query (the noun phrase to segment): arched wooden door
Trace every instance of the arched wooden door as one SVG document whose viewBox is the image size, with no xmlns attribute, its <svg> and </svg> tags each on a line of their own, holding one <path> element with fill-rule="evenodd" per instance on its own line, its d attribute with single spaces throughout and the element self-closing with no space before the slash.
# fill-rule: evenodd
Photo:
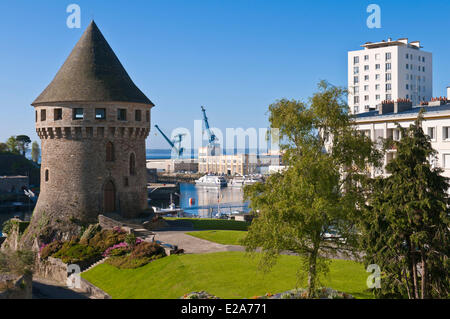
<svg viewBox="0 0 450 319">
<path fill-rule="evenodd" d="M 109 181 L 105 184 L 104 189 L 104 212 L 106 213 L 110 212 L 114 212 L 116 209 L 115 187 L 113 181 Z"/>
</svg>

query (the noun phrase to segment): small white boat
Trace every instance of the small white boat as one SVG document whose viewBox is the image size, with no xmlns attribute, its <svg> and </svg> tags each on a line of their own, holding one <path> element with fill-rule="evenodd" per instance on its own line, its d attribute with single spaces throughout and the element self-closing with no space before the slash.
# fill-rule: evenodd
<svg viewBox="0 0 450 319">
<path fill-rule="evenodd" d="M 229 184 L 230 187 L 243 187 L 244 185 L 244 177 L 240 176 L 237 176 L 232 179 Z"/>
<path fill-rule="evenodd" d="M 227 182 L 225 178 L 221 176 L 210 175 L 206 175 L 196 180 L 195 181 L 196 185 L 201 186 L 223 187 L 227 186 Z"/>
</svg>

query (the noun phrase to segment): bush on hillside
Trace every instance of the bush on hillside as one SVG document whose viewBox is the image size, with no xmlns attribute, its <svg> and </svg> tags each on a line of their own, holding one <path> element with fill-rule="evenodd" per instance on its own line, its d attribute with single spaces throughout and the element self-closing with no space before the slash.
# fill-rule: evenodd
<svg viewBox="0 0 450 319">
<path fill-rule="evenodd" d="M 92 238 L 88 240 L 88 245 L 92 247 L 102 253 L 106 251 L 108 248 L 120 243 L 124 241 L 127 235 L 125 231 L 119 230 L 107 230 L 105 229 L 95 234 Z"/>
<path fill-rule="evenodd" d="M 40 248 L 40 257 L 42 260 L 46 259 L 50 256 L 51 256 L 61 249 L 63 245 L 64 244 L 60 241 L 55 240 L 55 241 L 52 242 L 48 244 L 43 244 Z"/>
<path fill-rule="evenodd" d="M 164 249 L 157 243 L 142 242 L 137 244 L 132 251 L 128 254 L 120 256 L 112 256 L 105 262 L 107 263 L 121 269 L 126 269 L 137 268 L 145 265 L 152 261 L 166 256 Z"/>
<path fill-rule="evenodd" d="M 70 240 L 72 241 L 65 242 L 59 250 L 51 256 L 60 259 L 65 263 L 72 264 L 87 264 L 101 258 L 101 253 L 93 247 L 85 245 L 79 243 L 75 240 Z"/>
</svg>

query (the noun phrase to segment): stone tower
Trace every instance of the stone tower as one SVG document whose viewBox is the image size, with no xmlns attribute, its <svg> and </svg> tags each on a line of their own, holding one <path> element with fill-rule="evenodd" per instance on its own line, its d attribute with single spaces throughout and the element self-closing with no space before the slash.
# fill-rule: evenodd
<svg viewBox="0 0 450 319">
<path fill-rule="evenodd" d="M 44 239 L 68 237 L 80 231 L 80 227 L 89 223 L 96 222 L 99 214 L 111 212 L 119 213 L 124 217 L 134 217 L 147 208 L 145 140 L 150 130 L 150 110 L 154 105 L 135 85 L 94 22 L 92 21 L 53 80 L 32 104 L 35 108 L 36 124 L 36 131 L 42 142 L 40 194 L 28 233 L 39 236 Z"/>
</svg>

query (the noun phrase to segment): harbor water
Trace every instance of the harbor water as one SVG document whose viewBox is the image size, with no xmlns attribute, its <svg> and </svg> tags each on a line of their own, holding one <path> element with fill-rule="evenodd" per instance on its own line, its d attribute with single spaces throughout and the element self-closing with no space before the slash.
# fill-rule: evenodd
<svg viewBox="0 0 450 319">
<path fill-rule="evenodd" d="M 235 187 L 221 187 L 223 188 L 213 187 L 197 186 L 193 184 L 183 183 L 180 186 L 180 206 L 187 214 L 205 218 L 216 217 L 218 213 L 225 214 L 229 214 L 239 212 L 248 212 L 249 208 L 248 201 L 244 201 L 243 196 L 243 189 Z M 194 199 L 194 203 L 190 204 L 189 198 Z"/>
</svg>

